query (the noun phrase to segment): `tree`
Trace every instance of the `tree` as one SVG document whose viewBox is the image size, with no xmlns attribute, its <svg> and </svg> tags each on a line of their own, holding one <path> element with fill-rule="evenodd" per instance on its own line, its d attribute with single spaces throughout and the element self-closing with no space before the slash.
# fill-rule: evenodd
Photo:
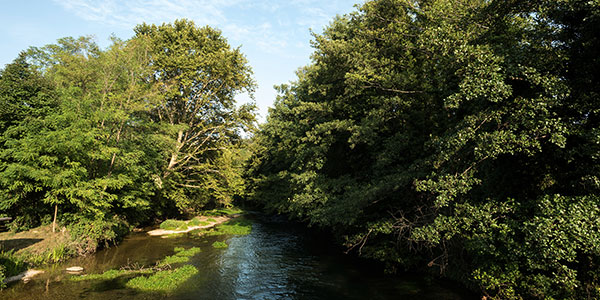
<svg viewBox="0 0 600 300">
<path fill-rule="evenodd" d="M 27 55 L 24 51 L 10 64 L 0 71 L 0 171 L 3 175 L 0 179 L 0 184 L 5 188 L 0 195 L 0 210 L 14 216 L 13 228 L 26 227 L 38 221 L 46 211 L 35 207 L 35 198 L 39 196 L 41 189 L 29 181 L 19 179 L 18 171 L 10 168 L 10 163 L 14 161 L 10 159 L 15 151 L 13 147 L 15 141 L 30 133 L 39 129 L 40 120 L 55 110 L 57 106 L 57 95 L 50 82 L 45 78 L 31 65 L 27 61 Z"/>
<path fill-rule="evenodd" d="M 350 251 L 387 262 L 390 272 L 398 268 L 429 269 L 458 279 L 492 298 L 591 298 L 598 297 L 598 227 L 592 223 L 597 217 L 597 121 L 597 78 L 589 68 L 597 65 L 597 38 L 591 33 L 598 24 L 599 6 L 591 2 L 569 1 L 506 2 L 502 1 L 429 1 L 381 0 L 365 2 L 356 13 L 335 19 L 322 35 L 315 35 L 313 62 L 298 72 L 298 81 L 280 88 L 280 95 L 256 140 L 259 146 L 250 166 L 254 178 L 251 190 L 256 202 L 334 231 Z"/>
<path fill-rule="evenodd" d="M 152 112 L 152 119 L 161 126 L 168 148 L 163 150 L 167 159 L 162 165 L 162 172 L 155 177 L 166 198 L 175 200 L 181 210 L 190 205 L 188 197 L 193 197 L 194 191 L 210 189 L 207 178 L 219 172 L 211 162 L 222 156 L 222 152 L 240 141 L 241 130 L 250 127 L 254 121 L 254 104 L 247 104 L 236 108 L 234 96 L 241 92 L 252 93 L 255 86 L 247 61 L 239 49 L 232 49 L 219 31 L 207 26 L 200 28 L 196 27 L 193 22 L 185 20 L 177 20 L 172 24 L 164 24 L 160 26 L 143 24 L 135 28 L 136 37 L 149 39 L 151 46 L 150 57 L 153 74 L 151 78 L 156 87 L 164 97 L 159 100 Z M 198 204 L 193 207 L 201 207 L 202 203 Z"/>
</svg>

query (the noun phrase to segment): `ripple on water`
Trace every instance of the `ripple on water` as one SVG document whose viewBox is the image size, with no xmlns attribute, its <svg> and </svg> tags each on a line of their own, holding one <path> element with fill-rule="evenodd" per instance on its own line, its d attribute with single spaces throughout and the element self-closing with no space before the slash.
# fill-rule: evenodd
<svg viewBox="0 0 600 300">
<path fill-rule="evenodd" d="M 107 300 L 130 299 L 363 299 L 466 299 L 471 295 L 436 284 L 430 284 L 419 278 L 394 278 L 363 270 L 346 257 L 327 250 L 328 241 L 319 239 L 302 227 L 280 220 L 270 221 L 257 218 L 250 234 L 241 236 L 217 236 L 194 238 L 185 236 L 169 239 L 150 237 L 142 233 L 132 234 L 120 245 L 100 252 L 93 256 L 75 259 L 65 264 L 83 266 L 86 272 L 97 273 L 127 265 L 150 265 L 168 255 L 172 255 L 175 247 L 198 247 L 203 250 L 188 261 L 200 271 L 173 294 L 156 294 L 139 292 L 125 287 L 126 279 L 120 278 L 102 281 L 76 281 L 64 280 L 72 275 L 65 274 L 63 266 L 50 267 L 46 273 L 26 284 L 20 283 L 0 293 L 1 299 L 96 299 Z M 216 249 L 211 246 L 214 241 L 225 241 L 229 246 L 223 249 Z"/>
</svg>

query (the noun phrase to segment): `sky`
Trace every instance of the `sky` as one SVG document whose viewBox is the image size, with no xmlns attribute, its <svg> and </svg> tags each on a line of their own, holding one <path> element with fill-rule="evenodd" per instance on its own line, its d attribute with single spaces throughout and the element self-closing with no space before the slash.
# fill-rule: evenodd
<svg viewBox="0 0 600 300">
<path fill-rule="evenodd" d="M 16 58 L 19 52 L 33 46 L 43 46 L 54 42 L 61 37 L 70 36 L 74 37 L 92 35 L 100 46 L 104 48 L 109 45 L 109 36 L 114 35 L 122 39 L 127 39 L 133 36 L 133 28 L 140 23 L 157 24 L 168 23 L 180 18 L 186 18 L 194 21 L 197 26 L 209 25 L 220 29 L 232 47 L 239 47 L 246 56 L 253 71 L 258 87 L 254 95 L 259 109 L 259 121 L 264 122 L 269 107 L 275 99 L 276 93 L 272 86 L 295 80 L 295 70 L 310 63 L 310 56 L 313 51 L 310 45 L 312 37 L 310 32 L 321 33 L 323 28 L 337 15 L 344 15 L 357 9 L 353 6 L 361 0 L 215 0 L 76 0 L 0 0 L 0 67 L 2 68 Z M 238 95 L 238 102 L 250 101 L 249 95 Z"/>
</svg>

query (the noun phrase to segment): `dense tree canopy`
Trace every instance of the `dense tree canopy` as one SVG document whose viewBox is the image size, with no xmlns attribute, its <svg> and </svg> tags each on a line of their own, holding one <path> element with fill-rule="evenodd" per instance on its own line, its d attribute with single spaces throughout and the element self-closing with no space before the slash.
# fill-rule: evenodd
<svg viewBox="0 0 600 300">
<path fill-rule="evenodd" d="M 446 1 L 377 0 L 364 3 L 357 12 L 335 19 L 322 35 L 315 35 L 312 63 L 299 71 L 297 81 L 280 87 L 280 95 L 256 140 L 258 149 L 250 165 L 254 200 L 273 210 L 286 213 L 338 233 L 350 251 L 387 262 L 390 271 L 400 268 L 430 269 L 458 279 L 494 298 L 599 298 L 600 232 L 598 226 L 599 209 L 598 78 L 594 70 L 598 70 L 600 6 L 597 1 Z"/>
<path fill-rule="evenodd" d="M 110 47 L 103 51 L 88 37 L 60 39 L 57 44 L 27 50 L 0 72 L 1 117 L 0 172 L 0 214 L 14 216 L 13 229 L 36 225 L 49 218 L 56 210 L 63 223 L 88 223 L 103 238 L 112 238 L 116 226 L 123 223 L 138 224 L 177 213 L 209 207 L 230 205 L 235 194 L 240 194 L 240 172 L 231 172 L 240 168 L 241 133 L 254 122 L 253 104 L 236 107 L 233 96 L 244 91 L 252 92 L 254 85 L 247 62 L 238 49 L 232 49 L 219 31 L 208 27 L 198 28 L 190 21 L 180 20 L 159 26 L 141 25 L 136 28 L 136 36 L 126 41 L 114 38 Z"/>
<path fill-rule="evenodd" d="M 152 121 L 159 123 L 172 143 L 167 152 L 169 158 L 162 165 L 161 175 L 155 179 L 165 186 L 163 196 L 175 200 L 180 208 L 200 208 L 214 196 L 214 182 L 223 178 L 222 164 L 218 161 L 222 154 L 222 150 L 229 148 L 240 141 L 240 130 L 250 128 L 254 121 L 254 105 L 247 104 L 237 108 L 233 97 L 240 92 L 253 92 L 254 84 L 246 59 L 238 49 L 231 49 L 218 30 L 209 27 L 197 28 L 190 21 L 178 20 L 172 24 L 159 26 L 142 24 L 135 29 L 137 37 L 151 39 L 150 58 L 152 69 L 152 81 L 162 95 L 151 113 Z M 231 205 L 231 197 L 221 196 L 218 203 L 225 205 Z"/>
</svg>

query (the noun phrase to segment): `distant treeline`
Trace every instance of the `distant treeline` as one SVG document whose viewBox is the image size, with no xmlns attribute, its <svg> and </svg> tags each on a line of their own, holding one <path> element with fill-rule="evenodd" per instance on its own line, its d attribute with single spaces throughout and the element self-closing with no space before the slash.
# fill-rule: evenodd
<svg viewBox="0 0 600 300">
<path fill-rule="evenodd" d="M 322 35 L 315 35 L 312 63 L 297 72 L 297 81 L 279 87 L 279 95 L 256 139 L 247 175 L 251 199 L 272 211 L 281 212 L 334 231 L 351 252 L 386 262 L 390 272 L 407 269 L 425 270 L 457 279 L 491 299 L 600 299 L 600 3 L 596 1 L 376 0 L 363 3 L 356 12 L 334 19 Z"/>
<path fill-rule="evenodd" d="M 12 230 L 22 230 L 58 219 L 61 224 L 79 224 L 72 231 L 90 242 L 79 250 L 94 251 L 98 242 L 114 239 L 124 226 L 133 226 L 185 212 L 192 212 L 206 208 L 228 206 L 243 192 L 242 165 L 244 131 L 251 129 L 255 121 L 254 104 L 235 106 L 234 95 L 243 92 L 253 93 L 255 85 L 246 59 L 238 49 L 232 49 L 219 31 L 209 27 L 198 27 L 189 21 L 180 20 L 159 26 L 143 24 L 136 27 L 134 37 L 125 41 L 113 38 L 111 46 L 102 51 L 90 38 L 62 38 L 55 44 L 23 51 L 14 61 L 0 70 L 0 215 L 13 217 Z"/>
</svg>

